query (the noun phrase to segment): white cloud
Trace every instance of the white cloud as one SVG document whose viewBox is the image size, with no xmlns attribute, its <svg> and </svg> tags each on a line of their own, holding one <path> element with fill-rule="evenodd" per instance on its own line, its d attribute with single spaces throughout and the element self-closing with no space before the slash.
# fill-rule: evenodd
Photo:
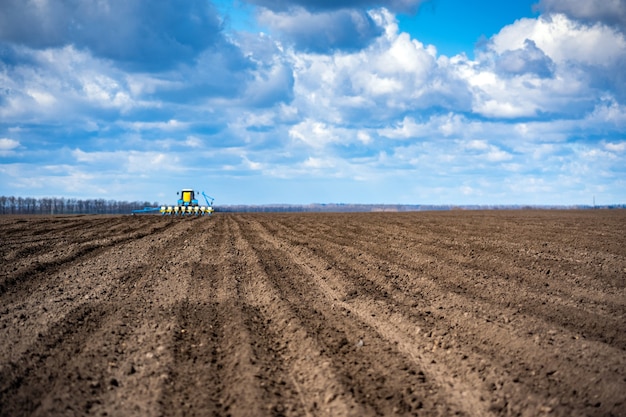
<svg viewBox="0 0 626 417">
<path fill-rule="evenodd" d="M 300 141 L 314 148 L 321 148 L 330 143 L 339 139 L 335 134 L 333 128 L 324 123 L 311 120 L 306 120 L 292 127 L 289 132 L 290 137 L 295 140 Z"/>
<path fill-rule="evenodd" d="M 118 124 L 123 127 L 127 129 L 136 131 L 151 130 L 172 131 L 176 131 L 188 129 L 190 124 L 187 122 L 182 122 L 175 119 L 171 119 L 166 121 L 146 122 L 119 122 Z"/>
<path fill-rule="evenodd" d="M 486 155 L 486 159 L 491 162 L 497 162 L 508 161 L 514 158 L 513 157 L 510 153 L 509 153 L 500 149 L 498 149 L 495 147 L 491 147 L 489 151 Z"/>
<path fill-rule="evenodd" d="M 489 147 L 488 143 L 484 140 L 471 140 L 465 144 L 465 148 L 469 149 L 478 150 L 485 150 L 489 149 Z"/>
<path fill-rule="evenodd" d="M 554 64 L 550 58 L 546 56 L 544 52 L 536 46 L 535 42 L 527 38 L 524 43 L 524 47 L 519 49 L 504 51 L 495 63 L 496 71 L 506 76 L 520 76 L 526 74 L 532 74 L 540 78 L 550 78 L 553 76 Z"/>
<path fill-rule="evenodd" d="M 4 157 L 14 155 L 17 148 L 20 147 L 20 142 L 16 140 L 8 138 L 0 138 L 0 157 Z"/>
<path fill-rule="evenodd" d="M 221 42 L 221 22 L 212 3 L 201 0 L 174 0 L 158 3 L 148 0 L 138 0 L 119 2 L 109 0 L 87 1 L 59 0 L 39 0 L 35 2 L 20 0 L 3 0 L 0 22 L 0 40 L 37 49 L 57 48 L 72 44 L 82 50 L 90 50 L 93 55 L 117 62 L 121 65 L 142 71 L 169 68 L 182 61 L 192 60 L 203 50 Z"/>
<path fill-rule="evenodd" d="M 378 134 L 384 137 L 395 139 L 406 139 L 452 137 L 462 135 L 476 130 L 476 125 L 470 121 L 457 114 L 449 113 L 446 115 L 439 115 L 431 116 L 426 122 L 418 122 L 412 117 L 407 116 L 393 126 L 384 128 L 378 130 Z"/>
<path fill-rule="evenodd" d="M 203 141 L 199 138 L 194 136 L 188 136 L 185 141 L 184 144 L 189 147 L 192 148 L 200 148 L 204 145 Z"/>
<path fill-rule="evenodd" d="M 608 88 L 617 96 L 625 97 L 626 91 L 622 86 L 624 82 L 621 69 L 626 61 L 626 39 L 624 34 L 601 24 L 587 25 L 572 20 L 561 14 L 543 15 L 536 19 L 521 19 L 505 27 L 489 41 L 485 49 L 478 52 L 475 61 L 457 59 L 455 71 L 473 87 L 473 109 L 476 113 L 491 117 L 517 118 L 522 117 L 536 117 L 544 113 L 576 114 L 590 110 L 596 101 L 606 93 L 598 87 Z"/>
<path fill-rule="evenodd" d="M 303 167 L 308 168 L 319 170 L 320 169 L 324 169 L 333 168 L 333 164 L 331 160 L 313 157 L 309 157 L 306 161 L 303 162 Z"/>
<path fill-rule="evenodd" d="M 101 75 L 85 76 L 81 81 L 83 96 L 87 101 L 92 103 L 99 107 L 105 108 L 110 107 L 127 110 L 133 106 L 133 101 L 130 96 L 129 92 L 123 91 L 120 85 L 112 78 Z"/>
<path fill-rule="evenodd" d="M 250 160 L 248 156 L 244 154 L 241 155 L 242 163 L 243 167 L 248 170 L 257 171 L 263 170 L 264 168 L 264 164 L 260 162 Z"/>
<path fill-rule="evenodd" d="M 247 0 L 251 3 L 256 4 L 275 11 L 282 11 L 293 10 L 293 8 L 303 8 L 314 11 L 325 10 L 334 10 L 350 8 L 364 9 L 377 5 L 397 12 L 410 13 L 415 13 L 420 4 L 427 0 L 338 0 L 330 2 L 326 1 L 321 2 L 316 0 Z"/>
<path fill-rule="evenodd" d="M 606 143 L 605 146 L 606 149 L 613 152 L 625 152 L 626 150 L 626 141 L 621 141 L 623 142 L 611 143 Z"/>
<path fill-rule="evenodd" d="M 345 123 L 356 117 L 372 120 L 388 119 L 398 112 L 440 106 L 455 111 L 465 111 L 471 108 L 475 113 L 489 117 L 518 118 L 539 116 L 546 113 L 578 113 L 591 105 L 599 93 L 592 82 L 595 73 L 586 73 L 586 64 L 605 66 L 626 58 L 626 43 L 621 35 L 603 26 L 586 26 L 569 21 L 565 16 L 556 16 L 552 19 L 523 19 L 505 28 L 493 38 L 486 50 L 473 61 L 461 56 L 450 59 L 437 58 L 435 47 L 425 45 L 403 33 L 399 33 L 394 17 L 382 9 L 370 12 L 376 22 L 385 28 L 385 35 L 380 37 L 370 46 L 354 53 L 334 53 L 329 55 L 292 53 L 295 77 L 294 100 L 301 112 L 316 119 L 332 123 Z M 569 55 L 563 51 L 573 41 L 579 42 L 582 37 L 589 44 L 583 49 L 600 53 L 596 58 L 574 48 Z M 601 48 L 607 43 L 613 46 Z"/>
<path fill-rule="evenodd" d="M 293 104 L 298 107 L 302 116 L 334 124 L 368 121 L 375 122 L 392 118 L 399 112 L 415 109 L 424 109 L 433 106 L 467 109 L 470 101 L 468 88 L 460 76 L 449 68 L 449 60 L 437 60 L 435 47 L 425 46 L 405 33 L 399 33 L 396 18 L 384 9 L 370 11 L 371 16 L 385 29 L 385 35 L 378 38 L 369 46 L 357 52 L 337 52 L 326 55 L 300 53 L 292 50 L 291 59 L 293 63 L 295 82 Z"/>
<path fill-rule="evenodd" d="M 245 99 L 245 105 L 252 107 L 268 107 L 276 103 L 288 101 L 291 97 L 293 84 L 293 74 L 291 69 L 283 62 L 277 61 L 272 63 L 268 67 L 254 73 L 254 79 L 247 87 L 246 92 L 242 95 Z"/>
<path fill-rule="evenodd" d="M 7 138 L 0 138 L 0 151 L 6 152 L 14 149 L 20 146 L 20 142 L 16 140 Z"/>
<path fill-rule="evenodd" d="M 360 131 L 357 131 L 357 138 L 362 144 L 366 145 L 371 144 L 373 140 L 371 136 L 368 132 L 362 130 L 358 130 Z"/>
<path fill-rule="evenodd" d="M 624 57 L 626 50 L 626 40 L 624 35 L 607 26 L 599 24 L 589 25 L 579 23 L 562 14 L 555 14 L 551 15 L 543 15 L 536 19 L 520 19 L 513 24 L 505 27 L 491 39 L 490 46 L 495 52 L 501 54 L 507 51 L 523 49 L 526 41 L 530 40 L 553 61 L 559 64 L 566 64 L 570 62 L 583 63 L 594 66 L 609 67 Z"/>
<path fill-rule="evenodd" d="M 580 155 L 585 159 L 590 161 L 611 159 L 615 160 L 616 156 L 612 152 L 608 152 L 600 149 L 591 149 L 587 150 L 583 150 Z"/>
<path fill-rule="evenodd" d="M 14 52 L 20 59 L 16 65 L 4 66 L 0 60 L 0 66 L 4 71 L 0 72 L 0 80 L 6 90 L 10 92 L 9 98 L 0 109 L 0 113 L 6 121 L 35 117 L 38 121 L 49 120 L 77 120 L 84 116 L 92 117 L 94 112 L 111 109 L 124 112 L 139 106 L 125 85 L 124 73 L 114 68 L 107 62 L 93 58 L 88 51 L 80 51 L 71 46 L 53 49 L 33 50 L 22 47 L 15 47 Z"/>
<path fill-rule="evenodd" d="M 259 21 L 263 24 L 272 28 L 274 32 L 290 43 L 294 44 L 296 49 L 310 52 L 323 53 L 332 50 L 357 50 L 363 48 L 375 38 L 380 35 L 381 29 L 369 15 L 363 10 L 343 8 L 336 10 L 311 12 L 301 7 L 292 8 L 287 12 L 278 12 L 268 9 L 262 9 L 259 14 Z"/>
<path fill-rule="evenodd" d="M 467 149 L 471 153 L 475 152 L 478 159 L 483 159 L 489 162 L 501 162 L 513 159 L 513 155 L 501 149 L 497 146 L 489 143 L 487 140 L 481 139 L 474 139 L 465 142 L 461 142 L 461 147 Z"/>
<path fill-rule="evenodd" d="M 558 187 L 558 184 L 552 185 L 543 178 L 535 176 L 526 176 L 522 178 L 513 178 L 507 181 L 509 191 L 514 195 L 520 195 L 524 196 L 531 195 L 539 196 L 538 200 L 528 202 L 535 204 L 549 204 L 560 203 L 553 200 L 554 196 L 558 196 L 560 193 L 558 189 L 555 189 L 555 185 Z"/>
<path fill-rule="evenodd" d="M 490 89 L 489 93 L 492 97 L 499 96 L 498 99 L 489 99 L 484 101 L 480 101 L 474 106 L 474 111 L 480 114 L 490 117 L 503 117 L 508 118 L 531 117 L 537 114 L 537 107 L 531 102 L 515 102 L 512 98 L 508 97 L 506 92 L 511 90 L 504 88 L 500 88 L 498 89 Z"/>
<path fill-rule="evenodd" d="M 619 129 L 624 129 L 626 126 L 626 105 L 618 103 L 613 97 L 606 99 L 602 99 L 602 101 L 596 104 L 592 112 L 585 116 L 584 123 L 587 127 L 596 126 L 601 126 L 605 127 L 608 126 Z"/>
<path fill-rule="evenodd" d="M 55 105 L 57 101 L 53 95 L 45 91 L 39 90 L 29 89 L 25 91 L 29 96 L 33 98 L 37 105 L 44 107 L 51 107 Z"/>
<path fill-rule="evenodd" d="M 151 151 L 144 152 L 136 151 L 100 151 L 86 152 L 78 148 L 71 152 L 72 156 L 78 163 L 88 165 L 96 172 L 108 172 L 120 170 L 127 173 L 144 174 L 158 172 L 179 172 L 190 168 L 180 164 L 182 158 L 178 155 L 174 153 L 167 153 Z"/>
</svg>

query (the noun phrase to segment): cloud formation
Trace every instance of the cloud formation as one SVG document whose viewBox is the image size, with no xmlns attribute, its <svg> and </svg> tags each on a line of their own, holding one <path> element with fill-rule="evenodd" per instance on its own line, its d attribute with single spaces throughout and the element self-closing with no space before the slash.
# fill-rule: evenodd
<svg viewBox="0 0 626 417">
<path fill-rule="evenodd" d="M 496 62 L 496 69 L 499 74 L 506 76 L 520 76 L 526 74 L 530 74 L 535 75 L 541 78 L 548 78 L 553 76 L 554 68 L 554 63 L 542 50 L 538 48 L 533 40 L 526 39 L 524 43 L 524 47 L 519 49 L 504 51 L 498 58 Z"/>
<path fill-rule="evenodd" d="M 117 0 L 95 1 L 69 0 L 4 0 L 0 17 L 0 41 L 36 49 L 55 48 L 72 45 L 78 49 L 87 49 L 95 56 L 120 62 L 138 70 L 150 70 L 168 68 L 178 63 L 192 59 L 210 46 L 220 44 L 222 35 L 221 20 L 210 2 L 202 0 L 178 0 L 163 2 L 155 2 L 148 0 Z"/>
<path fill-rule="evenodd" d="M 372 19 L 368 10 L 375 8 L 384 8 L 392 12 L 414 14 L 425 0 L 346 0 L 340 1 L 318 0 L 300 0 L 296 1 L 274 0 L 248 0 L 252 3 L 262 7 L 259 13 L 259 22 L 268 27 L 283 40 L 291 44 L 297 49 L 307 52 L 325 53 L 335 50 L 348 51 L 363 49 L 383 33 L 383 28 Z"/>
<path fill-rule="evenodd" d="M 284 39 L 293 44 L 295 48 L 305 51 L 322 53 L 334 50 L 358 50 L 364 48 L 374 39 L 380 35 L 382 31 L 365 11 L 353 9 L 343 9 L 332 11 L 325 11 L 313 13 L 303 8 L 299 8 L 288 12 L 275 12 L 268 9 L 261 11 L 259 15 L 259 22 L 275 30 Z"/>
<path fill-rule="evenodd" d="M 271 28 L 269 34 L 224 30 L 222 17 L 208 2 L 188 0 L 159 5 L 143 0 L 57 1 L 33 0 L 25 8 L 16 0 L 3 1 L 0 26 L 0 170 L 0 195 L 54 195 L 171 201 L 171 193 L 183 186 L 202 187 L 225 203 L 369 202 L 486 204 L 495 203 L 562 204 L 587 202 L 596 194 L 599 201 L 624 202 L 626 184 L 626 80 L 622 70 L 626 62 L 626 35 L 601 14 L 576 15 L 563 4 L 541 1 L 542 15 L 513 22 L 488 39 L 474 55 L 445 56 L 399 26 L 396 14 L 420 6 L 418 1 L 277 2 L 257 0 L 259 25 Z"/>
<path fill-rule="evenodd" d="M 540 0 L 536 7 L 537 9 L 546 14 L 561 13 L 566 15 L 574 19 L 593 24 L 600 23 L 615 27 L 624 32 L 626 31 L 626 1 L 622 0 Z"/>
</svg>

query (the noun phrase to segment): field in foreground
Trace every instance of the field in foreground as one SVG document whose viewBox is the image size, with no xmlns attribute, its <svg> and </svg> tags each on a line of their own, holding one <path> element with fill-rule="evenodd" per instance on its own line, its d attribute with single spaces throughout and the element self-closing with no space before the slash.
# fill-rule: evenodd
<svg viewBox="0 0 626 417">
<path fill-rule="evenodd" d="M 219 214 L 209 218 L 166 218 L 155 216 L 0 217 L 0 416 L 54 415 L 357 416 L 394 415 L 445 416 L 626 415 L 626 210 L 607 211 L 495 211 L 346 214 Z"/>
</svg>

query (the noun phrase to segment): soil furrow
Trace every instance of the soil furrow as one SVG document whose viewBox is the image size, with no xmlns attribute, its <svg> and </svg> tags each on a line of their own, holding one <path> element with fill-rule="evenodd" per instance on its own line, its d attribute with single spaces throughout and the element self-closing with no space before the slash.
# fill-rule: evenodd
<svg viewBox="0 0 626 417">
<path fill-rule="evenodd" d="M 183 252 L 190 264 L 184 271 L 178 271 L 177 277 L 187 282 L 184 298 L 177 307 L 176 325 L 173 329 L 172 351 L 173 361 L 169 367 L 167 382 L 160 401 L 162 415 L 182 415 L 186 416 L 205 415 L 225 415 L 228 411 L 228 406 L 224 407 L 223 400 L 226 394 L 224 390 L 224 381 L 228 376 L 224 370 L 224 353 L 222 348 L 224 337 L 224 317 L 219 313 L 220 307 L 216 297 L 219 285 L 223 278 L 217 254 L 224 241 L 223 229 L 214 223 L 200 225 L 192 239 L 194 249 Z"/>
<path fill-rule="evenodd" d="M 606 343 L 620 349 L 626 348 L 626 309 L 623 304 L 619 304 L 608 301 L 592 311 L 587 309 L 597 305 L 589 300 L 581 301 L 568 295 L 560 296 L 553 291 L 545 290 L 540 292 L 525 284 L 534 279 L 533 275 L 527 275 L 521 280 L 508 279 L 513 274 L 503 267 L 482 269 L 478 266 L 459 263 L 457 254 L 440 248 L 441 242 L 437 245 L 422 245 L 415 247 L 415 253 L 409 247 L 399 253 L 392 248 L 393 244 L 382 244 L 326 233 L 319 242 L 333 242 L 335 246 L 334 255 L 347 252 L 363 261 L 367 258 L 373 258 L 374 267 L 386 269 L 386 277 L 412 285 L 403 278 L 416 275 L 425 276 L 442 290 L 467 298 L 469 303 L 479 301 L 492 304 L 500 310 L 506 310 L 515 305 L 517 313 L 535 316 L 539 319 L 567 329 L 590 339 Z M 302 239 L 302 234 L 294 234 L 302 244 L 307 245 L 311 242 Z M 519 304 L 520 288 L 527 300 Z M 386 236 L 379 234 L 377 239 L 383 243 Z M 475 278 L 481 278 L 481 286 L 474 282 Z M 394 259 L 393 265 L 388 265 L 388 259 Z M 388 255 L 395 252 L 396 256 Z"/>
<path fill-rule="evenodd" d="M 159 230 L 160 234 L 147 236 L 115 246 L 110 247 L 97 253 L 77 258 L 60 269 L 44 270 L 38 275 L 30 277 L 27 285 L 28 291 L 11 292 L 0 295 L 0 300 L 3 306 L 0 310 L 0 336 L 6 340 L 12 340 L 12 343 L 0 345 L 0 352 L 7 360 L 15 360 L 27 346 L 35 341 L 38 333 L 45 332 L 50 323 L 62 319 L 67 312 L 81 304 L 105 301 L 124 288 L 123 282 L 148 275 L 154 269 L 145 267 L 151 260 L 170 253 L 172 244 L 180 240 L 180 234 L 185 233 L 186 225 L 182 224 L 170 230 Z M 163 236 L 164 232 L 172 236 Z"/>
<path fill-rule="evenodd" d="M 266 349 L 279 353 L 288 379 L 292 384 L 302 408 L 287 409 L 283 404 L 285 415 L 306 415 L 361 416 L 365 412 L 342 387 L 328 359 L 323 355 L 314 335 L 308 334 L 302 322 L 298 319 L 297 315 L 283 299 L 270 281 L 256 256 L 246 256 L 246 279 L 242 286 L 245 299 L 257 312 L 256 329 L 264 334 L 263 340 L 270 344 Z M 235 243 L 238 253 L 254 253 L 248 240 L 251 236 L 242 234 L 239 223 L 233 225 L 238 231 L 234 234 L 237 238 Z"/>
<path fill-rule="evenodd" d="M 11 291 L 13 298 L 22 293 L 31 291 L 32 284 L 44 278 L 61 270 L 72 268 L 79 259 L 81 261 L 87 257 L 97 257 L 111 249 L 132 241 L 160 232 L 176 224 L 170 222 L 154 227 L 142 227 L 140 232 L 130 234 L 107 236 L 107 230 L 106 223 L 102 223 L 103 227 L 90 230 L 91 237 L 87 239 L 64 241 L 60 245 L 52 246 L 44 245 L 48 248 L 44 251 L 37 249 L 34 255 L 43 255 L 41 256 L 29 256 L 22 261 L 12 261 L 4 258 L 0 272 L 0 297 L 3 293 Z"/>
<path fill-rule="evenodd" d="M 158 415 L 162 407 L 164 394 L 174 379 L 172 370 L 178 368 L 175 364 L 178 358 L 177 340 L 181 334 L 180 329 L 181 311 L 189 311 L 184 307 L 187 302 L 186 296 L 190 283 L 184 278 L 191 267 L 188 253 L 200 253 L 194 242 L 197 233 L 193 224 L 182 222 L 173 227 L 176 233 L 171 236 L 156 235 L 151 238 L 158 250 L 148 255 L 150 260 L 140 275 L 123 286 L 127 290 L 112 297 L 116 302 L 117 310 L 112 316 L 114 320 L 110 330 L 111 334 L 118 334 L 117 338 L 100 346 L 102 354 L 108 357 L 114 387 L 107 390 L 101 401 L 94 408 L 94 414 L 107 415 Z M 180 410 L 174 406 L 171 410 Z"/>
<path fill-rule="evenodd" d="M 492 283 L 501 287 L 502 294 L 511 294 L 510 286 L 522 285 L 528 290 L 533 290 L 533 295 L 544 296 L 548 292 L 550 297 L 558 296 L 565 301 L 574 297 L 593 298 L 594 294 L 603 298 L 603 307 L 607 304 L 606 287 L 600 294 L 591 287 L 580 288 L 580 285 L 575 285 L 576 276 L 586 272 L 576 266 L 577 275 L 570 274 L 573 265 L 563 264 L 563 257 L 551 255 L 552 260 L 543 259 L 543 254 L 553 249 L 545 248 L 556 246 L 552 241 L 550 243 L 516 239 L 510 239 L 511 234 L 502 236 L 502 232 L 491 235 L 479 230 L 473 232 L 468 238 L 459 239 L 457 230 L 452 233 L 431 232 L 421 224 L 421 218 L 414 216 L 404 216 L 405 222 L 399 225 L 380 229 L 367 234 L 346 233 L 342 227 L 340 237 L 333 233 L 328 234 L 339 245 L 364 248 L 369 254 L 377 254 L 383 258 L 388 258 L 391 253 L 394 259 L 418 261 L 418 266 L 427 266 L 443 256 L 448 266 L 455 266 L 467 272 L 470 278 L 477 274 L 487 275 L 491 279 Z M 570 240 L 558 246 L 560 252 L 578 247 Z M 620 306 L 624 291 L 616 291 L 615 304 Z M 610 255 L 616 259 L 621 259 L 620 265 L 624 263 L 624 255 Z M 587 271 L 588 276 L 597 278 L 595 271 Z M 613 318 L 616 312 L 610 311 L 606 315 Z M 580 229 L 575 235 L 579 237 L 584 235 Z M 441 274 L 445 276 L 455 277 L 457 274 Z M 592 285 L 594 280 L 584 280 Z M 497 237 L 509 236 L 509 240 Z"/>
<path fill-rule="evenodd" d="M 226 376 L 222 370 L 223 355 L 219 351 L 224 338 L 223 327 L 219 317 L 219 305 L 209 299 L 195 302 L 185 299 L 177 307 L 177 316 L 172 351 L 173 360 L 170 366 L 165 389 L 161 402 L 161 415 L 185 416 L 223 415 L 228 409 L 222 409 L 222 399 L 224 395 L 223 380 Z"/>
<path fill-rule="evenodd" d="M 364 409 L 364 415 L 385 415 L 396 413 L 411 415 L 447 415 L 463 412 L 446 400 L 439 387 L 429 382 L 423 370 L 397 349 L 397 345 L 383 337 L 367 324 L 349 315 L 349 310 L 334 307 L 335 300 L 327 295 L 319 286 L 320 280 L 289 257 L 289 249 L 272 244 L 270 235 L 255 236 L 259 231 L 247 229 L 251 225 L 246 225 L 246 235 L 272 283 L 277 289 L 283 299 L 288 300 L 299 319 L 306 327 L 308 333 L 317 333 L 317 340 L 323 347 L 322 353 L 327 354 L 345 388 Z"/>
<path fill-rule="evenodd" d="M 114 274 L 105 272 L 109 262 L 100 263 L 97 258 L 83 261 L 105 269 L 98 276 L 103 279 L 92 289 L 82 281 L 87 270 L 80 270 L 77 275 L 64 278 L 64 293 L 69 295 L 68 305 L 76 304 L 75 299 L 81 300 L 78 309 L 67 314 L 56 324 L 39 334 L 38 339 L 20 358 L 36 357 L 40 359 L 33 370 L 27 367 L 11 377 L 13 381 L 22 381 L 19 392 L 7 396 L 38 398 L 33 393 L 45 390 L 40 401 L 29 405 L 35 415 L 58 415 L 83 414 L 95 410 L 111 410 L 108 405 L 114 397 L 117 404 L 112 410 L 128 415 L 127 411 L 154 410 L 154 406 L 145 408 L 152 393 L 144 389 L 129 395 L 133 390 L 131 381 L 146 370 L 162 367 L 157 361 L 164 362 L 163 345 L 158 345 L 162 333 L 157 328 L 167 322 L 167 317 L 172 315 L 167 304 L 154 304 L 152 313 L 145 314 L 145 294 L 161 295 L 155 299 L 167 300 L 171 297 L 169 285 L 165 291 L 158 288 L 161 280 L 165 281 L 169 271 L 161 264 L 148 265 L 140 263 L 132 269 L 120 270 L 116 268 Z M 75 291 L 83 288 L 88 294 L 80 298 Z M 143 404 L 138 409 L 129 405 L 139 401 Z M 130 248 L 122 247 L 119 255 L 123 255 Z M 77 311 L 87 311 L 90 315 L 78 315 Z M 29 406 L 22 409 L 28 414 Z M 141 341 L 139 349 L 135 346 Z M 12 397 L 9 404 L 14 404 Z"/>
<path fill-rule="evenodd" d="M 336 298 L 345 299 L 353 306 L 362 305 L 362 311 L 375 311 L 377 317 L 384 317 L 383 323 L 400 323 L 416 319 L 416 314 L 412 310 L 430 298 L 426 305 L 426 316 L 431 322 L 425 321 L 418 317 L 415 327 L 427 334 L 433 349 L 455 352 L 458 339 L 468 342 L 474 339 L 474 348 L 458 352 L 461 359 L 457 364 L 467 364 L 486 360 L 499 359 L 492 363 L 495 371 L 485 384 L 494 384 L 493 408 L 497 409 L 512 394 L 529 398 L 547 393 L 545 400 L 535 399 L 536 409 L 553 409 L 552 400 L 570 392 L 579 392 L 576 401 L 561 409 L 562 415 L 568 415 L 573 407 L 585 407 L 586 403 L 595 404 L 594 398 L 602 400 L 609 404 L 616 404 L 623 400 L 614 387 L 623 385 L 623 372 L 614 373 L 611 369 L 623 369 L 623 360 L 610 349 L 595 347 L 594 354 L 604 351 L 602 357 L 606 364 L 603 371 L 588 367 L 571 368 L 571 360 L 575 357 L 585 357 L 584 350 L 572 343 L 572 335 L 565 334 L 559 329 L 535 327 L 517 329 L 517 336 L 510 333 L 510 326 L 476 320 L 470 309 L 461 315 L 455 314 L 454 309 L 463 309 L 468 300 L 454 300 L 454 294 L 447 295 L 444 303 L 439 296 L 441 291 L 425 291 L 433 295 L 423 299 L 423 285 L 407 284 L 399 287 L 395 285 L 397 274 L 410 276 L 410 272 L 394 269 L 396 275 L 383 275 L 375 261 L 350 273 L 353 266 L 365 261 L 358 256 L 359 248 L 337 247 L 326 252 L 322 248 L 326 239 L 315 240 L 309 238 L 295 253 L 306 251 L 302 262 L 320 256 L 324 257 L 325 268 L 319 267 L 322 271 L 330 266 L 351 278 L 352 283 Z M 589 387 L 579 382 L 599 377 L 604 382 L 602 386 Z M 554 386 L 555 373 L 562 373 L 567 370 L 564 379 L 575 383 L 559 383 L 558 388 Z M 530 370 L 537 376 L 521 385 L 519 376 Z M 545 353 L 537 352 L 535 346 L 543 340 Z M 391 305 L 390 312 L 380 312 L 380 305 Z M 493 344 L 489 340 L 508 340 L 507 345 Z M 420 303 L 412 302 L 406 294 L 414 294 Z M 338 273 L 328 274 L 329 279 L 322 282 L 329 283 Z M 543 354 L 550 352 L 549 362 L 542 360 Z M 453 356 L 447 354 L 437 359 L 446 363 L 446 358 Z M 376 274 L 388 279 L 377 281 Z M 478 358 L 468 360 L 469 353 Z M 363 303 L 364 292 L 365 298 L 373 301 Z M 287 229 L 278 235 L 289 234 Z M 529 388 L 538 394 L 530 394 Z M 359 263 L 354 263 L 353 259 L 359 259 Z M 590 363 L 594 358 L 586 357 Z M 437 322 L 431 320 L 436 316 Z M 371 276 L 367 281 L 362 279 Z"/>
<path fill-rule="evenodd" d="M 83 375 L 76 371 L 71 359 L 90 342 L 92 336 L 102 327 L 103 319 L 107 311 L 107 304 L 93 304 L 80 306 L 68 314 L 63 321 L 54 326 L 45 334 L 41 334 L 36 343 L 15 362 L 4 363 L 0 369 L 0 415 L 5 416 L 50 415 L 61 415 L 68 410 L 73 410 L 77 404 L 73 402 L 67 387 L 77 386 Z M 103 369 L 94 369 L 94 374 L 100 375 Z M 90 390 L 89 382 L 85 382 L 83 389 Z"/>
<path fill-rule="evenodd" d="M 168 382 L 161 401 L 163 405 L 162 413 L 166 415 L 203 415 L 205 411 L 218 415 L 246 416 L 267 415 L 270 399 L 262 381 L 270 378 L 271 367 L 256 356 L 254 349 L 257 336 L 251 332 L 248 324 L 250 318 L 245 306 L 240 300 L 239 287 L 241 268 L 232 244 L 231 233 L 228 223 L 220 219 L 212 230 L 218 236 L 211 236 L 204 227 L 195 247 L 199 249 L 187 254 L 188 259 L 194 262 L 194 267 L 184 279 L 189 282 L 186 301 L 180 309 L 173 347 L 175 361 L 171 367 Z M 208 381 L 208 393 L 202 398 L 192 398 L 202 381 Z M 199 315 L 192 310 L 200 310 L 203 314 Z M 206 307 L 209 302 L 213 307 Z"/>
<path fill-rule="evenodd" d="M 518 416 L 626 416 L 626 210 L 537 211 L 295 214 L 222 214 L 206 217 L 116 216 L 0 216 L 0 389 L 0 416 L 44 415 L 329 416 L 421 415 Z"/>
</svg>

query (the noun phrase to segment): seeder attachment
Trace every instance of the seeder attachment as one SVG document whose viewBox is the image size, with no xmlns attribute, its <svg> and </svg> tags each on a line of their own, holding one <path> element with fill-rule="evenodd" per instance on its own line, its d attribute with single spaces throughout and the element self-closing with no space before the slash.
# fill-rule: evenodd
<svg viewBox="0 0 626 417">
<path fill-rule="evenodd" d="M 195 191 L 191 189 L 183 189 L 179 194 L 181 196 L 176 205 L 172 206 L 161 206 L 159 210 L 162 215 L 187 216 L 193 215 L 198 216 L 211 215 L 214 211 L 212 204 L 214 199 L 202 192 L 206 202 L 206 205 L 199 205 L 198 201 L 195 197 Z"/>
</svg>

